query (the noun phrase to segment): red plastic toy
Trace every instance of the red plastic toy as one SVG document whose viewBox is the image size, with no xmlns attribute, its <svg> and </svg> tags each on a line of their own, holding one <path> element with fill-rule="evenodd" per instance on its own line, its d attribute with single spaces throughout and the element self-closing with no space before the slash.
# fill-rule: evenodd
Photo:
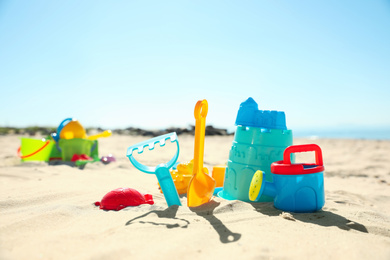
<svg viewBox="0 0 390 260">
<path fill-rule="evenodd" d="M 100 206 L 100 209 L 107 210 L 114 210 L 118 211 L 129 206 L 137 206 L 143 204 L 148 204 L 153 205 L 154 203 L 153 198 L 151 194 L 142 194 L 136 190 L 131 188 L 119 188 L 114 190 L 113 190 L 108 193 L 102 198 L 101 202 L 95 202 L 95 206 Z"/>
<path fill-rule="evenodd" d="M 75 162 L 80 160 L 83 161 L 93 161 L 93 158 L 92 158 L 85 154 L 77 155 L 79 154 L 74 154 L 72 158 L 71 159 L 72 162 Z"/>
</svg>

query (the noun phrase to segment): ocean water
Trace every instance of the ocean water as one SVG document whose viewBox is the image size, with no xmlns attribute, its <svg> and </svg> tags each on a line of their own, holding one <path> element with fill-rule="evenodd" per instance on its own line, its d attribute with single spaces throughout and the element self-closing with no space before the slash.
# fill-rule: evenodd
<svg viewBox="0 0 390 260">
<path fill-rule="evenodd" d="M 381 128 L 368 127 L 340 128 L 317 128 L 313 129 L 305 128 L 301 128 L 293 129 L 295 128 L 290 128 L 293 132 L 293 136 L 299 138 L 321 138 L 344 139 L 356 139 L 379 140 L 390 140 L 390 127 L 379 127 Z M 236 127 L 227 128 L 229 132 L 234 132 Z"/>
<path fill-rule="evenodd" d="M 359 128 L 347 129 L 349 128 L 343 129 L 338 128 L 330 129 L 299 129 L 293 130 L 294 137 L 301 137 L 320 138 L 324 138 L 347 139 L 357 139 L 380 140 L 390 140 L 390 127 L 388 128 Z"/>
</svg>

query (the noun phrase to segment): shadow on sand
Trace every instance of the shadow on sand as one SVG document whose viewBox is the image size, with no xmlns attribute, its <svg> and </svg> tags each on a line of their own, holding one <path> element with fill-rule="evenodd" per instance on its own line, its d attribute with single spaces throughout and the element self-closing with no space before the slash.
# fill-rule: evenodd
<svg viewBox="0 0 390 260">
<path fill-rule="evenodd" d="M 360 231 L 358 232 L 368 233 L 367 228 L 363 225 L 354 221 L 352 221 L 342 216 L 329 211 L 321 210 L 316 212 L 310 213 L 290 213 L 294 218 L 290 220 L 298 220 L 303 222 L 310 223 L 326 227 L 330 227 L 334 226 L 346 231 L 353 230 Z M 272 202 L 268 202 L 264 203 L 250 203 L 254 208 L 258 212 L 270 216 L 279 216 L 284 211 L 279 210 L 274 207 Z"/>
<path fill-rule="evenodd" d="M 190 223 L 188 220 L 176 217 L 177 212 L 179 206 L 174 205 L 164 210 L 154 210 L 134 218 L 126 222 L 126 226 L 136 223 L 146 224 L 150 224 L 158 226 L 162 225 L 169 229 L 174 228 L 187 228 Z M 218 234 L 221 242 L 224 243 L 229 243 L 238 241 L 241 237 L 241 234 L 233 232 L 226 227 L 221 221 L 213 215 L 213 210 L 221 204 L 214 201 L 209 202 L 199 207 L 194 208 L 190 208 L 191 211 L 202 217 L 210 223 L 210 224 Z M 169 219 L 166 223 L 162 222 L 151 221 L 147 221 L 141 220 L 150 215 L 151 214 L 155 214 L 160 219 Z M 173 221 L 174 219 L 174 223 L 168 223 Z"/>
<path fill-rule="evenodd" d="M 214 209 L 220 205 L 221 204 L 212 200 L 211 201 L 199 207 L 194 208 L 190 208 L 190 210 L 196 213 L 197 215 L 202 217 L 209 222 L 211 226 L 215 229 L 215 231 L 219 234 L 220 240 L 223 243 L 230 243 L 238 241 L 241 237 L 241 234 L 237 233 L 234 233 L 225 226 L 222 222 L 222 221 L 215 217 L 213 213 Z"/>
<path fill-rule="evenodd" d="M 167 226 L 165 227 L 169 229 L 174 228 L 187 228 L 190 223 L 189 221 L 185 219 L 177 218 L 176 216 L 178 209 L 179 206 L 175 205 L 172 206 L 164 210 L 154 210 L 137 217 L 132 219 L 127 222 L 126 221 L 126 225 L 130 225 L 134 223 L 150 224 L 158 226 L 161 225 Z M 146 221 L 140 220 L 146 217 L 151 214 L 155 214 L 159 217 L 157 218 L 175 220 L 176 223 L 160 223 L 148 221 Z"/>
</svg>

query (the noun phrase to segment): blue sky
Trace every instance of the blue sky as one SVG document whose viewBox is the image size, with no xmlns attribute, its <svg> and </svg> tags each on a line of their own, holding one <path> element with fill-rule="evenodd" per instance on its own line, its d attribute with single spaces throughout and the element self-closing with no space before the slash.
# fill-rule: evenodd
<svg viewBox="0 0 390 260">
<path fill-rule="evenodd" d="M 133 126 L 149 128 L 158 128 L 194 124 L 193 110 L 197 100 L 207 99 L 209 103 L 207 123 L 219 127 L 233 127 L 239 104 L 251 96 L 257 101 L 260 109 L 285 111 L 288 128 L 390 127 L 390 1 L 225 1 L 8 1 L 0 0 L 0 126 L 29 126 L 33 125 L 56 126 L 66 117 L 75 117 L 85 126 L 97 126 L 112 128 Z"/>
</svg>

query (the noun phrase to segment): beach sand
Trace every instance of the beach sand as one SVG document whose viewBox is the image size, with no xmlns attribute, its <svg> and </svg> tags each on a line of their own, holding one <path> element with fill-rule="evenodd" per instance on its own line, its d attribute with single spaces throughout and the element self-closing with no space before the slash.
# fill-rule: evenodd
<svg viewBox="0 0 390 260">
<path fill-rule="evenodd" d="M 181 197 L 182 206 L 172 206 L 168 208 L 164 198 L 158 189 L 156 176 L 138 171 L 129 161 L 126 155 L 127 147 L 149 138 L 140 136 L 114 136 L 99 140 L 99 156 L 113 154 L 118 161 L 106 165 L 100 162 L 88 164 L 82 169 L 65 165 L 52 165 L 42 162 L 21 162 L 15 153 L 20 143 L 20 135 L 0 136 L 0 238 L 0 259 L 226 259 L 390 259 L 390 141 L 319 139 L 294 139 L 294 144 L 315 143 L 322 148 L 325 170 L 325 206 L 319 212 L 302 214 L 284 212 L 273 207 L 273 203 L 249 203 L 235 200 L 229 201 L 215 197 L 208 203 L 196 209 L 186 207 L 186 196 Z M 93 202 L 100 201 L 107 192 L 120 187 L 128 187 L 153 195 L 154 205 L 146 204 L 117 211 L 104 211 L 95 206 Z M 206 137 L 204 162 L 211 172 L 213 165 L 226 164 L 233 136 Z M 174 146 L 168 145 L 145 153 L 138 158 L 145 163 L 156 164 L 167 162 L 174 154 Z M 179 162 L 189 161 L 193 155 L 193 136 L 179 136 L 180 148 Z M 303 160 L 315 160 L 308 154 Z"/>
</svg>

